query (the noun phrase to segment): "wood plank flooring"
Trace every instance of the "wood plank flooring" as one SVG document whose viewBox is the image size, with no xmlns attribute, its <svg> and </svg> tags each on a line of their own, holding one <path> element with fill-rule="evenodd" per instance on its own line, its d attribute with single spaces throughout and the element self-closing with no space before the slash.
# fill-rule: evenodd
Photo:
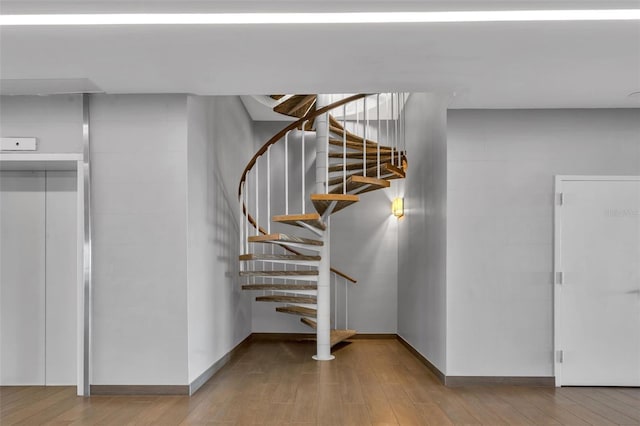
<svg viewBox="0 0 640 426">
<path fill-rule="evenodd" d="M 640 388 L 546 388 L 499 386 L 482 386 L 451 388 L 443 387 L 431 372 L 394 339 L 379 340 L 356 340 L 351 343 L 340 343 L 334 352 L 337 357 L 335 361 L 318 363 L 310 359 L 316 346 L 310 342 L 253 341 L 192 397 L 172 396 L 117 397 L 113 396 L 76 397 L 73 387 L 0 387 L 0 425 L 189 425 L 210 424 L 241 425 L 245 424 L 372 425 L 640 425 Z"/>
</svg>

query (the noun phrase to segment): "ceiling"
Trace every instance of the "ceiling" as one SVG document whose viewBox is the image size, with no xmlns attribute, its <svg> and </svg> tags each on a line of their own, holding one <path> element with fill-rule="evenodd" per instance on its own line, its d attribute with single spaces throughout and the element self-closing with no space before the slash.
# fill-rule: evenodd
<svg viewBox="0 0 640 426">
<path fill-rule="evenodd" d="M 640 107 L 640 97 L 627 95 L 640 90 L 640 21 L 592 21 L 584 22 L 455 23 L 439 24 L 357 24 L 182 26 L 0 27 L 0 74 L 3 89 L 20 87 L 20 93 L 37 93 L 47 81 L 90 82 L 93 89 L 111 93 L 189 93 L 207 95 L 235 95 L 281 93 L 353 93 L 357 92 L 424 91 L 437 92 L 449 97 L 451 108 L 547 108 Z M 153 1 L 9 1 L 1 0 L 1 14 L 33 13 L 136 12 L 378 11 L 474 10 L 640 8 L 640 0 L 628 1 L 482 1 L 327 1 L 309 0 L 287 1 L 183 2 L 175 0 Z"/>
</svg>

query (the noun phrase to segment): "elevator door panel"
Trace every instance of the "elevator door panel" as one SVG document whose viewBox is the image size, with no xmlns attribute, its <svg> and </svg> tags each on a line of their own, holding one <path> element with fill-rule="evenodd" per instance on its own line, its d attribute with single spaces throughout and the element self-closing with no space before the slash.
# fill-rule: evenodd
<svg viewBox="0 0 640 426">
<path fill-rule="evenodd" d="M 45 195 L 45 172 L 2 171 L 0 177 L 0 385 L 42 385 L 45 381 Z"/>
</svg>

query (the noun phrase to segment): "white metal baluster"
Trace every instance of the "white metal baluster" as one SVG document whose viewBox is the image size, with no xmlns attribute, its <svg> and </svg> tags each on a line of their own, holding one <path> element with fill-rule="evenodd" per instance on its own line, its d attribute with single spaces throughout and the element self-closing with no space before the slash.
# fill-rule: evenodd
<svg viewBox="0 0 640 426">
<path fill-rule="evenodd" d="M 238 223 L 239 225 L 239 233 L 240 237 L 239 244 L 239 250 L 240 254 L 247 254 L 244 251 L 244 227 L 243 220 L 244 190 L 244 181 L 240 188 L 240 219 Z M 240 262 L 240 271 L 242 271 L 244 262 Z"/>
<path fill-rule="evenodd" d="M 330 111 L 327 112 L 326 127 L 326 136 L 327 134 L 326 141 L 325 150 L 326 154 L 325 161 L 325 180 L 324 178 L 325 186 L 325 193 L 329 194 L 329 154 L 330 122 Z"/>
<path fill-rule="evenodd" d="M 391 145 L 389 141 L 389 119 L 388 117 L 385 121 L 386 125 L 386 136 L 385 140 L 387 145 L 389 146 Z M 387 105 L 387 109 L 386 107 L 387 116 L 389 112 L 388 113 L 389 108 L 388 107 L 388 102 Z"/>
<path fill-rule="evenodd" d="M 348 290 L 349 284 L 345 277 L 344 281 L 345 285 L 345 329 L 348 329 Z"/>
<path fill-rule="evenodd" d="M 270 169 L 270 155 L 271 145 L 267 149 L 267 234 L 271 233 L 271 200 Z"/>
<path fill-rule="evenodd" d="M 305 128 L 305 123 L 303 120 L 302 127 L 301 150 L 302 154 L 301 155 L 301 167 L 302 181 L 301 179 L 302 185 L 302 195 L 301 200 L 302 214 L 305 214 L 305 176 L 306 172 L 305 161 L 305 133 L 304 126 Z"/>
<path fill-rule="evenodd" d="M 338 299 L 337 295 L 338 283 L 338 276 L 334 274 L 333 273 L 333 277 L 334 287 L 333 289 L 334 293 L 334 328 L 338 329 Z"/>
<path fill-rule="evenodd" d="M 344 104 L 343 107 L 343 163 L 343 193 L 345 194 L 347 193 L 346 170 L 347 165 L 346 156 L 347 149 L 346 138 L 346 104 Z"/>
<path fill-rule="evenodd" d="M 245 219 L 244 223 L 245 229 L 245 235 L 246 253 L 249 254 L 249 243 L 248 239 L 249 235 L 249 184 L 250 172 L 247 173 L 245 180 Z"/>
<path fill-rule="evenodd" d="M 406 106 L 406 102 L 408 95 L 404 93 L 403 94 L 403 138 L 402 142 L 403 152 L 406 157 L 406 112 L 405 110 Z"/>
<path fill-rule="evenodd" d="M 353 133 L 357 135 L 359 133 L 358 128 L 359 124 L 358 107 L 359 100 L 356 100 L 355 103 L 355 120 L 354 131 Z M 367 165 L 363 164 L 363 168 Z"/>
<path fill-rule="evenodd" d="M 404 110 L 404 106 L 400 104 L 400 93 L 398 93 L 398 98 L 397 96 L 398 104 L 398 122 L 399 120 L 398 126 L 400 127 L 399 131 L 401 132 L 402 128 L 401 127 L 402 122 L 400 121 L 402 116 L 403 112 L 401 112 L 401 107 L 403 111 Z M 397 163 L 398 167 L 401 167 L 400 148 L 400 141 L 402 140 L 398 140 L 397 145 L 397 156 L 398 154 Z"/>
<path fill-rule="evenodd" d="M 274 244 L 270 244 L 271 251 L 271 255 L 274 255 L 275 253 L 275 246 Z M 274 262 L 271 262 L 271 269 L 272 271 L 276 268 L 273 267 L 275 266 Z M 273 277 L 272 278 L 271 276 L 270 283 L 273 284 L 275 280 Z M 273 289 L 271 292 L 272 296 L 274 293 Z"/>
<path fill-rule="evenodd" d="M 394 93 L 391 93 L 391 117 L 390 119 L 394 120 L 394 125 L 396 125 L 395 118 L 395 108 L 394 97 Z M 391 153 L 391 164 L 394 165 L 395 163 L 395 156 L 393 150 L 395 146 L 395 142 L 396 138 L 392 135 L 393 139 L 391 143 L 392 152 Z M 395 128 L 395 134 L 397 137 L 397 125 Z"/>
<path fill-rule="evenodd" d="M 256 160 L 255 167 L 255 196 L 256 212 L 255 223 L 256 231 L 256 235 L 260 235 L 259 228 L 259 164 L 258 166 L 259 161 L 258 161 L 260 157 L 259 156 Z"/>
<path fill-rule="evenodd" d="M 363 176 L 367 177 L 366 176 L 367 164 L 367 138 L 368 122 L 367 99 L 366 95 L 363 100 L 363 105 L 364 115 L 363 124 L 364 128 L 363 135 Z"/>
<path fill-rule="evenodd" d="M 285 137 L 284 149 L 285 155 L 285 163 L 284 168 L 285 172 L 284 176 L 285 182 L 285 214 L 288 215 L 289 211 L 289 192 L 288 169 L 288 136 L 289 132 L 285 132 Z"/>
<path fill-rule="evenodd" d="M 376 119 L 377 123 L 377 177 L 379 180 L 381 177 L 380 154 L 381 137 L 380 120 L 380 95 L 378 92 L 377 97 Z"/>
</svg>

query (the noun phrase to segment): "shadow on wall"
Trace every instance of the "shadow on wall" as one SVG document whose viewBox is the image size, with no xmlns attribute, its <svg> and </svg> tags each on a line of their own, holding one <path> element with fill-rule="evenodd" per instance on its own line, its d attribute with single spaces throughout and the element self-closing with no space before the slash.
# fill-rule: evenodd
<svg viewBox="0 0 640 426">
<path fill-rule="evenodd" d="M 208 212 L 208 222 L 213 223 L 214 235 L 212 241 L 215 248 L 216 260 L 224 266 L 224 280 L 212 283 L 216 287 L 216 294 L 225 294 L 224 305 L 238 307 L 231 312 L 226 311 L 229 318 L 217 318 L 225 323 L 238 324 L 251 323 L 251 303 L 241 303 L 248 298 L 248 294 L 243 294 L 239 285 L 239 263 L 237 259 L 239 252 L 239 241 L 238 237 L 240 230 L 235 213 L 238 203 L 236 197 L 229 194 L 224 187 L 219 167 L 214 167 L 214 182 L 215 190 L 208 193 L 210 199 L 208 203 L 212 207 Z M 245 337 L 235 326 L 232 338 L 234 342 Z M 227 310 L 220 309 L 218 316 Z"/>
<path fill-rule="evenodd" d="M 245 146 L 241 142 L 249 142 L 249 146 L 253 149 L 253 135 L 251 130 L 247 135 L 235 130 L 247 128 L 247 115 L 238 97 L 217 98 L 212 103 L 211 114 L 217 118 L 211 122 L 216 124 L 210 133 L 213 137 L 212 143 L 207 144 L 208 155 L 212 155 L 214 165 L 212 180 L 214 188 L 208 195 L 212 200 L 212 208 L 208 213 L 208 221 L 214 223 L 214 244 L 216 259 L 224 268 L 224 274 L 217 274 L 225 279 L 212 284 L 216 286 L 216 294 L 224 294 L 224 299 L 216 302 L 216 306 L 234 306 L 233 310 L 219 309 L 216 316 L 226 316 L 217 319 L 232 325 L 232 341 L 237 342 L 246 337 L 241 325 L 251 323 L 251 305 L 249 295 L 242 292 L 239 283 L 239 267 L 238 256 L 240 252 L 239 239 L 240 231 L 238 218 L 240 210 L 236 192 L 241 172 L 254 151 L 240 152 L 236 149 L 232 150 L 229 145 L 237 147 Z M 233 151 L 236 158 L 229 156 L 229 151 Z M 236 141 L 244 136 L 248 141 Z M 236 109 L 242 109 L 241 113 Z M 233 104 L 228 107 L 227 103 Z"/>
</svg>

